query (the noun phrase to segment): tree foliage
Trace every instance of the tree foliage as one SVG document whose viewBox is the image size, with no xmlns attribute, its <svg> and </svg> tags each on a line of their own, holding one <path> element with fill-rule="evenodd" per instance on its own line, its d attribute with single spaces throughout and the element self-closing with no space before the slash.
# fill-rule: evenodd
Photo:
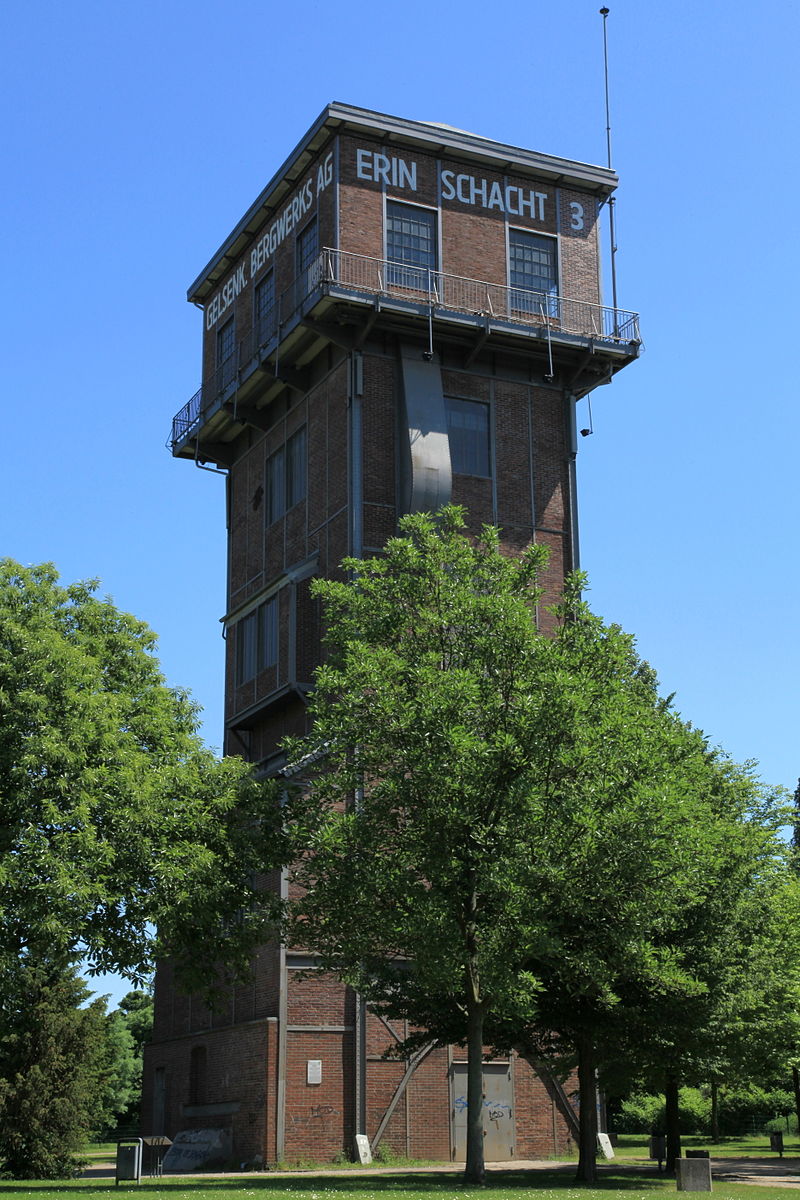
<svg viewBox="0 0 800 1200">
<path fill-rule="evenodd" d="M 401 1000 L 417 990 L 426 998 L 455 997 L 460 1019 L 459 1038 L 469 1041 L 468 1177 L 482 1178 L 481 1057 L 483 1022 L 489 1007 L 529 1010 L 535 981 L 523 978 L 507 950 L 513 930 L 509 896 L 526 908 L 518 877 L 523 866 L 527 812 L 523 800 L 531 748 L 542 722 L 543 689 L 534 683 L 545 664 L 530 637 L 542 553 L 536 547 L 517 560 L 504 559 L 490 530 L 475 544 L 462 536 L 460 517 L 450 510 L 438 526 L 424 517 L 408 521 L 409 537 L 391 540 L 383 558 L 344 564 L 357 575 L 357 586 L 322 580 L 314 586 L 326 601 L 330 654 L 317 674 L 313 705 L 316 743 L 326 746 L 325 768 L 317 777 L 299 820 L 311 820 L 311 850 L 297 874 L 310 889 L 301 910 L 299 938 L 309 940 L 361 990 Z"/>
<path fill-rule="evenodd" d="M 135 990 L 126 994 L 120 1001 L 117 1009 L 109 1014 L 108 1021 L 115 1035 L 113 1044 L 119 1049 L 116 1058 L 116 1074 L 126 1089 L 113 1111 L 120 1125 L 125 1126 L 138 1123 L 140 1114 L 143 1058 L 143 1048 L 152 1038 L 154 1011 L 153 997 L 149 992 Z"/>
<path fill-rule="evenodd" d="M 749 767 L 738 767 L 714 754 L 707 754 L 707 791 L 715 816 L 698 829 L 697 855 L 703 867 L 704 887 L 660 930 L 658 950 L 674 965 L 666 974 L 631 976 L 622 982 L 619 1007 L 597 1031 L 603 1076 L 613 1091 L 624 1093 L 633 1082 L 661 1090 L 666 1097 L 667 1166 L 680 1154 L 679 1084 L 711 1085 L 714 1125 L 717 1117 L 716 1098 L 720 1086 L 778 1079 L 787 1068 L 798 1025 L 800 953 L 797 886 L 786 869 L 785 846 L 776 834 L 782 810 L 764 790 Z"/>
<path fill-rule="evenodd" d="M 154 928 L 158 926 L 162 949 L 174 949 L 187 970 L 208 978 L 208 963 L 225 946 L 225 958 L 243 968 L 251 948 L 264 933 L 268 902 L 243 909 L 253 868 L 266 856 L 267 818 L 247 818 L 257 798 L 247 765 L 236 759 L 218 761 L 202 745 L 197 733 L 197 709 L 185 693 L 166 686 L 154 653 L 156 637 L 146 625 L 96 595 L 94 583 L 60 586 L 53 566 L 24 567 L 7 559 L 0 564 L 0 924 L 3 934 L 0 958 L 28 957 L 33 962 L 78 951 L 94 970 L 118 969 L 136 979 L 149 975 L 155 951 Z"/>
<path fill-rule="evenodd" d="M 132 1028 L 144 1035 L 144 1013 L 134 1005 L 125 1013 L 107 1014 L 102 1000 L 82 1007 L 88 993 L 69 964 L 81 957 L 92 972 L 119 970 L 132 979 L 149 977 L 156 954 L 171 953 L 186 980 L 210 988 L 220 972 L 246 972 L 252 950 L 271 928 L 276 912 L 270 892 L 252 893 L 252 876 L 282 847 L 277 807 L 264 802 L 265 789 L 252 778 L 250 766 L 237 759 L 216 760 L 197 737 L 197 709 L 184 692 L 167 687 L 154 654 L 156 636 L 141 622 L 96 595 L 94 583 L 60 586 L 53 566 L 24 567 L 7 560 L 0 563 L 0 1103 L 0 1160 L 3 1170 L 22 1177 L 59 1175 L 70 1169 L 73 1154 L 90 1129 L 113 1121 L 133 1103 L 139 1068 Z"/>
<path fill-rule="evenodd" d="M 123 1021 L 131 1036 L 135 1052 L 140 1056 L 145 1045 L 151 1040 L 153 1028 L 154 1012 L 154 1004 L 152 994 L 146 991 L 134 990 L 127 993 L 119 1002 L 118 1009 Z"/>
<path fill-rule="evenodd" d="M 86 1004 L 91 994 L 74 967 L 48 957 L 35 963 L 27 958 L 15 963 L 5 958 L 0 965 L 0 1174 L 20 1179 L 57 1178 L 73 1173 L 76 1155 L 114 1102 L 111 1075 L 113 1051 L 107 1039 L 107 1016 L 103 999 Z"/>
<path fill-rule="evenodd" d="M 308 852 L 295 873 L 306 894 L 296 907 L 294 934 L 388 1014 L 408 1017 L 424 1038 L 466 1043 L 469 1061 L 467 1179 L 482 1176 L 480 1107 L 482 1042 L 551 1050 L 554 1038 L 579 1055 L 582 1085 L 581 1177 L 594 1173 L 594 1049 L 598 1032 L 611 1038 L 627 998 L 651 988 L 684 996 L 701 989 L 672 937 L 687 911 L 702 913 L 725 869 L 727 841 L 740 836 L 748 815 L 720 783 L 720 770 L 701 735 L 684 724 L 659 697 L 653 672 L 637 658 L 631 638 L 593 616 L 580 596 L 581 578 L 569 580 L 547 637 L 535 626 L 543 551 L 533 546 L 516 560 L 502 555 L 495 529 L 467 538 L 459 510 L 411 518 L 379 559 L 344 562 L 351 580 L 315 583 L 326 609 L 329 657 L 315 679 L 313 740 L 291 748 L 296 761 L 325 749 L 325 765 L 289 806 Z"/>
</svg>

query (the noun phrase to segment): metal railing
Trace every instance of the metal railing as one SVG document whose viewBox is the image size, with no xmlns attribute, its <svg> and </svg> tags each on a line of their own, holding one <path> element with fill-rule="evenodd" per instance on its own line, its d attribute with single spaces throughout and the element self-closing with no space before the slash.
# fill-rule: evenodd
<svg viewBox="0 0 800 1200">
<path fill-rule="evenodd" d="M 325 281 L 368 293 L 422 302 L 444 309 L 532 326 L 546 325 L 553 331 L 581 337 L 627 343 L 640 341 L 638 314 L 588 302 L 569 299 L 553 293 L 488 282 L 343 251 L 327 249 L 323 251 Z"/>
<path fill-rule="evenodd" d="M 186 439 L 202 419 L 203 407 L 202 403 L 203 391 L 202 386 L 173 418 L 170 444 L 174 445 Z"/>
<path fill-rule="evenodd" d="M 538 291 L 482 281 L 364 255 L 326 248 L 239 340 L 236 350 L 212 375 L 205 387 L 198 390 L 173 419 L 170 446 L 181 444 L 198 428 L 238 377 L 242 368 L 275 348 L 286 325 L 298 318 L 305 301 L 322 286 L 335 287 L 366 295 L 425 305 L 432 311 L 438 309 L 542 330 L 549 337 L 563 335 L 621 345 L 640 344 L 639 317 L 636 313 Z"/>
</svg>

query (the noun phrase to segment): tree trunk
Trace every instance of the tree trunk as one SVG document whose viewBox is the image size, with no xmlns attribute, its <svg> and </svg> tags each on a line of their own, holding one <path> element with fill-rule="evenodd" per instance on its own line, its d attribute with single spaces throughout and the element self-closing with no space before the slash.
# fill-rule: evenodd
<svg viewBox="0 0 800 1200">
<path fill-rule="evenodd" d="M 482 1186 L 485 1178 L 483 1123 L 483 1008 L 479 1003 L 470 1003 L 468 1007 L 467 1076 L 467 1129 L 464 1183 Z"/>
<path fill-rule="evenodd" d="M 594 1184 L 597 1177 L 597 1102 L 595 1056 L 591 1034 L 582 1031 L 577 1040 L 580 1120 L 579 1137 L 579 1160 L 575 1180 Z"/>
<path fill-rule="evenodd" d="M 712 1079 L 710 1087 L 711 1087 L 711 1144 L 717 1144 L 720 1140 L 719 1115 L 719 1109 L 718 1086 L 716 1079 Z"/>
<path fill-rule="evenodd" d="M 680 1156 L 681 1150 L 679 1126 L 679 1094 L 677 1075 L 671 1074 L 666 1077 L 665 1088 L 665 1121 L 666 1143 L 666 1174 L 674 1175 L 676 1171 L 676 1161 Z"/>
<path fill-rule="evenodd" d="M 792 1070 L 793 1088 L 795 1100 L 795 1107 L 798 1119 L 798 1128 L 800 1131 L 800 1072 L 797 1066 L 793 1066 Z"/>
<path fill-rule="evenodd" d="M 468 1077 L 467 1082 L 467 1138 L 464 1183 L 483 1186 L 485 1178 L 483 1123 L 483 1042 L 484 1008 L 481 989 L 476 916 L 477 908 L 477 895 L 474 870 L 470 870 L 468 876 L 468 888 L 464 927 L 466 956 L 467 1044 Z"/>
</svg>

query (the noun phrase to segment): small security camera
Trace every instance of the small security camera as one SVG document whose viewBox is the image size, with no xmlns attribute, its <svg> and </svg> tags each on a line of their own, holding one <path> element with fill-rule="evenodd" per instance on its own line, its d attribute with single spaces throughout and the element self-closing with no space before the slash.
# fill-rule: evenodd
<svg viewBox="0 0 800 1200">
<path fill-rule="evenodd" d="M 588 428 L 584 428 L 580 430 L 581 436 L 586 437 L 592 434 L 594 431 Z"/>
</svg>

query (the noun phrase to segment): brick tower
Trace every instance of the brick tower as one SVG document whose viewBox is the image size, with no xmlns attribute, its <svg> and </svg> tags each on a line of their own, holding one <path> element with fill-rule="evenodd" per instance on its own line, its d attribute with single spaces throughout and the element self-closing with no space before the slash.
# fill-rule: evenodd
<svg viewBox="0 0 800 1200">
<path fill-rule="evenodd" d="M 451 501 L 467 506 L 471 524 L 496 523 L 510 552 L 538 540 L 551 548 L 546 587 L 554 598 L 567 571 L 578 565 L 575 402 L 637 357 L 640 346 L 637 316 L 601 305 L 598 213 L 618 182 L 612 171 L 497 143 L 448 126 L 399 119 L 337 103 L 326 108 L 190 288 L 188 299 L 203 309 L 203 385 L 172 421 L 172 454 L 227 473 L 228 560 L 225 748 L 277 773 L 282 768 L 281 739 L 307 731 L 306 700 L 319 654 L 321 617 L 308 589 L 312 576 L 334 572 L 343 556 L 378 552 L 404 512 L 435 509 Z M 224 1129 L 237 1159 L 329 1158 L 352 1149 L 356 1132 L 415 1157 L 458 1159 L 464 1155 L 465 1054 L 457 1048 L 428 1048 L 408 1062 L 383 1061 L 384 1049 L 406 1033 L 371 1014 L 350 991 L 318 972 L 311 957 L 278 945 L 263 947 L 248 985 L 236 988 L 213 1014 L 173 986 L 168 963 L 157 974 L 155 1038 L 146 1054 L 144 1131 L 169 1134 L 193 1127 Z M 487 1160 L 562 1153 L 575 1124 L 567 1094 L 545 1071 L 514 1055 L 485 1065 Z"/>
</svg>

